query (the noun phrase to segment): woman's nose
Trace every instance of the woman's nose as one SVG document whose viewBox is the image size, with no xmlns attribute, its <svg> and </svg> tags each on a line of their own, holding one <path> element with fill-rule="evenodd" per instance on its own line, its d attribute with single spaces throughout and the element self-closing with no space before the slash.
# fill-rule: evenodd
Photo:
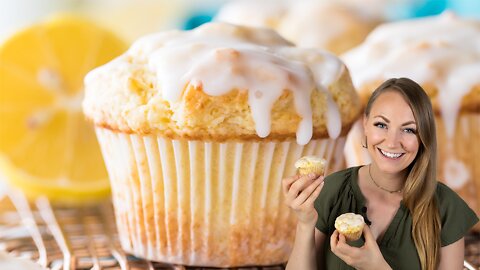
<svg viewBox="0 0 480 270">
<path fill-rule="evenodd" d="M 392 148 L 394 148 L 398 146 L 400 142 L 400 133 L 397 131 L 393 129 L 390 129 L 389 131 L 388 129 L 386 141 L 387 147 Z"/>
</svg>

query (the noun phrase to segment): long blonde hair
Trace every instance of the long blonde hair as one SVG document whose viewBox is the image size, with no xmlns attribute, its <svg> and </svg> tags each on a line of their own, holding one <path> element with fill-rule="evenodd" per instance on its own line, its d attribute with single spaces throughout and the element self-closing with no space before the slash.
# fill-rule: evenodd
<svg viewBox="0 0 480 270">
<path fill-rule="evenodd" d="M 379 86 L 372 94 L 367 104 L 364 114 L 368 117 L 373 103 L 380 95 L 386 91 L 394 91 L 400 93 L 409 105 L 412 111 L 417 124 L 417 134 L 420 144 L 418 153 L 413 162 L 409 166 L 409 172 L 405 184 L 403 197 L 403 201 L 410 212 L 412 216 L 412 235 L 420 260 L 421 266 L 423 270 L 432 270 L 437 269 L 440 255 L 440 251 L 441 245 L 440 241 L 441 225 L 438 207 L 435 197 L 435 192 L 437 184 L 436 168 L 437 160 L 437 148 L 436 133 L 434 117 L 432 106 L 429 98 L 423 89 L 415 82 L 406 78 L 400 78 L 396 79 L 389 79 Z"/>
</svg>

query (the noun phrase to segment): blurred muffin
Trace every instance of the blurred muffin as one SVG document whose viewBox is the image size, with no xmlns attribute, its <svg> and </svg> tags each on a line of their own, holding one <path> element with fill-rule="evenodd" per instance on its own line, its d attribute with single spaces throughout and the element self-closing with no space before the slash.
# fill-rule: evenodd
<svg viewBox="0 0 480 270">
<path fill-rule="evenodd" d="M 403 4 L 396 0 L 336 0 L 336 2 L 349 7 L 356 10 L 357 14 L 361 15 L 361 16 L 370 18 L 377 21 L 384 21 L 394 19 L 390 12 L 400 12 L 397 8 Z M 402 3 L 406 5 L 409 3 Z"/>
<path fill-rule="evenodd" d="M 225 4 L 220 10 L 215 19 L 221 21 L 251 26 L 268 27 L 277 31 L 284 37 L 301 47 L 322 48 L 334 53 L 339 54 L 361 43 L 370 31 L 383 20 L 382 16 L 368 12 L 353 1 L 342 1 L 338 2 L 313 0 L 293 1 L 271 1 L 237 0 Z"/>
<path fill-rule="evenodd" d="M 348 241 L 355 241 L 357 240 L 362 236 L 363 228 L 365 224 L 363 216 L 353 213 L 346 213 L 337 217 L 335 221 L 334 225 L 337 231 L 341 234 L 345 236 Z"/>
<path fill-rule="evenodd" d="M 307 175 L 311 173 L 313 173 L 317 175 L 323 175 L 325 170 L 326 160 L 322 158 L 314 156 L 304 156 L 296 161 L 294 165 L 295 165 L 296 168 L 299 175 Z"/>
<path fill-rule="evenodd" d="M 323 48 L 336 54 L 340 54 L 352 48 L 361 43 L 368 34 L 379 22 L 376 18 L 368 17 L 349 6 L 329 1 L 306 0 L 295 2 L 291 7 L 281 22 L 277 30 L 280 34 L 300 47 L 306 47 Z"/>
<path fill-rule="evenodd" d="M 480 21 L 461 19 L 450 13 L 445 13 L 438 16 L 391 23 L 380 26 L 371 33 L 363 44 L 342 55 L 365 105 L 372 91 L 387 78 L 396 77 L 409 77 L 422 85 L 431 99 L 435 113 L 439 154 L 438 173 L 440 179 L 456 191 L 466 200 L 470 207 L 480 214 L 480 169 L 478 165 L 480 154 L 479 140 L 480 136 Z M 357 123 L 349 136 L 346 149 L 347 164 L 351 166 L 369 163 L 368 154 L 362 149 L 361 145 L 364 138 L 361 124 Z M 478 224 L 476 230 L 480 229 Z"/>
<path fill-rule="evenodd" d="M 219 10 L 215 18 L 216 21 L 228 22 L 234 24 L 256 27 L 266 27 L 268 28 L 277 29 L 282 19 L 288 12 L 288 10 L 293 0 L 264 0 L 260 1 L 248 0 L 227 1 Z"/>
<path fill-rule="evenodd" d="M 293 245 L 295 218 L 282 202 L 280 178 L 295 174 L 294 162 L 303 155 L 323 156 L 327 161 L 327 170 L 336 170 L 342 165 L 344 138 L 352 122 L 359 116 L 360 104 L 347 70 L 338 58 L 321 50 L 295 48 L 271 30 L 243 27 L 220 23 L 210 23 L 190 31 L 171 31 L 148 36 L 136 41 L 127 52 L 115 60 L 90 72 L 85 79 L 86 93 L 83 105 L 85 114 L 94 124 L 111 180 L 117 224 L 122 246 L 126 251 L 143 258 L 177 264 L 225 267 L 229 266 L 278 264 L 286 261 Z"/>
</svg>

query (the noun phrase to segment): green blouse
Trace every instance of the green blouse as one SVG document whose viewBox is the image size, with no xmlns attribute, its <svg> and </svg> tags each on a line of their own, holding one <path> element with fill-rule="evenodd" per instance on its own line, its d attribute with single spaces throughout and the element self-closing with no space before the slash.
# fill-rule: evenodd
<svg viewBox="0 0 480 270">
<path fill-rule="evenodd" d="M 324 248 L 326 269 L 340 270 L 345 269 L 354 269 L 346 264 L 330 250 L 330 237 L 335 230 L 334 223 L 337 216 L 347 212 L 352 212 L 366 216 L 365 200 L 358 185 L 358 172 L 360 167 L 353 167 L 332 174 L 326 177 L 324 186 L 319 196 L 315 202 L 315 207 L 319 215 L 316 227 L 327 235 Z M 384 258 L 391 267 L 396 270 L 406 269 L 411 270 L 420 269 L 420 262 L 411 233 L 412 223 L 412 217 L 405 205 L 401 203 L 392 221 L 378 244 Z M 441 245 L 446 246 L 464 237 L 471 227 L 479 221 L 478 217 L 457 194 L 445 185 L 439 182 L 437 186 L 436 197 L 439 203 L 439 208 L 442 225 L 441 236 Z M 349 244 L 359 247 L 364 245 L 363 237 L 358 240 Z"/>
</svg>

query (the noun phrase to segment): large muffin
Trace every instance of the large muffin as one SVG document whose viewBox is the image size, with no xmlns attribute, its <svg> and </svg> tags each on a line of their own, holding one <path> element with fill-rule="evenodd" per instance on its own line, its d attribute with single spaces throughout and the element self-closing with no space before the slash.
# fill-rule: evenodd
<svg viewBox="0 0 480 270">
<path fill-rule="evenodd" d="M 218 12 L 215 20 L 243 25 L 272 28 L 277 31 L 288 40 L 300 47 L 325 49 L 336 54 L 339 54 L 361 43 L 371 30 L 384 19 L 381 12 L 374 12 L 364 7 L 368 5 L 364 1 L 360 4 L 354 0 L 331 1 L 303 0 L 298 1 L 290 0 L 266 0 L 262 1 L 250 0 L 238 0 L 225 3 Z M 369 0 L 370 6 L 374 1 L 377 6 L 381 6 L 377 3 L 384 0 Z"/>
<path fill-rule="evenodd" d="M 281 194 L 281 178 L 295 174 L 294 162 L 303 155 L 315 155 L 327 159 L 327 171 L 336 170 L 342 165 L 344 140 L 349 128 L 360 112 L 360 102 L 351 82 L 347 69 L 337 57 L 319 50 L 295 48 L 271 30 L 243 27 L 220 23 L 210 23 L 190 31 L 169 31 L 145 37 L 135 42 L 126 53 L 113 61 L 90 72 L 85 79 L 86 91 L 83 107 L 86 115 L 94 124 L 111 180 L 117 225 L 122 246 L 126 251 L 148 259 L 178 264 L 224 267 L 230 266 L 278 264 L 286 261 L 293 243 L 295 219 L 283 202 Z"/>
<path fill-rule="evenodd" d="M 480 215 L 480 168 L 478 164 L 480 155 L 480 21 L 462 19 L 449 12 L 438 16 L 385 24 L 375 29 L 367 38 L 365 42 L 342 56 L 352 75 L 353 81 L 365 105 L 372 91 L 387 78 L 396 77 L 408 77 L 421 84 L 431 99 L 435 115 L 439 156 L 438 171 L 439 178 L 462 196 L 476 213 Z M 347 164 L 351 166 L 369 163 L 368 153 L 362 149 L 363 132 L 360 124 L 356 124 L 349 137 L 346 148 Z M 478 224 L 476 230 L 480 229 Z"/>
</svg>

